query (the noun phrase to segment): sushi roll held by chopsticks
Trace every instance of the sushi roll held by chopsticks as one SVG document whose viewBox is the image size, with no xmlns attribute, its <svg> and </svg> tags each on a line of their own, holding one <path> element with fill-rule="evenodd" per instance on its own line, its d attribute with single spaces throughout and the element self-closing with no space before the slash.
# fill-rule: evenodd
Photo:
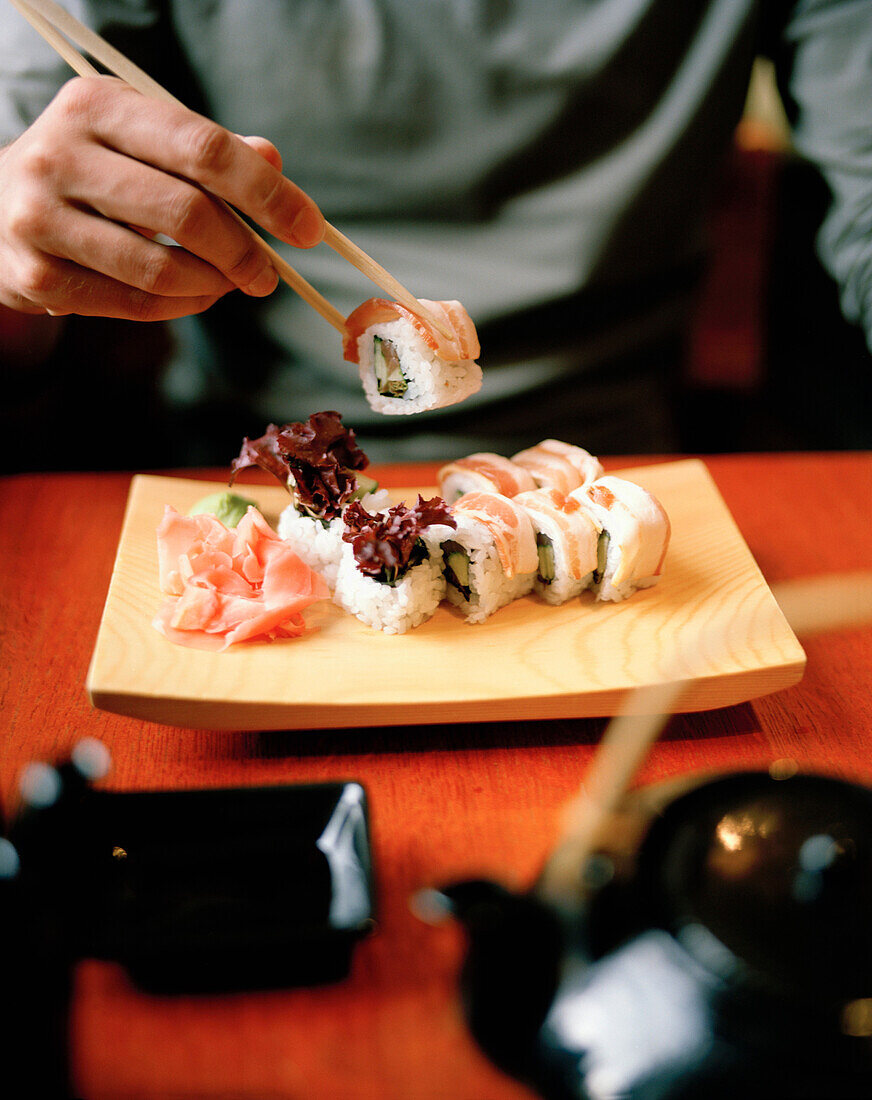
<svg viewBox="0 0 872 1100">
<path fill-rule="evenodd" d="M 569 494 L 591 518 L 599 531 L 597 568 L 593 589 L 598 600 L 616 602 L 624 600 L 637 590 L 655 585 L 661 574 L 671 534 L 670 521 L 660 502 L 650 493 L 639 485 L 615 476 L 605 476 Z"/>
<path fill-rule="evenodd" d="M 419 301 L 440 324 L 439 328 L 397 301 L 375 298 L 363 303 L 346 318 L 343 351 L 345 360 L 358 364 L 361 381 L 367 401 L 376 412 L 389 415 L 407 415 L 458 403 L 479 390 L 482 383 L 482 371 L 476 360 L 480 352 L 478 336 L 468 313 L 458 301 Z"/>
<path fill-rule="evenodd" d="M 467 493 L 453 503 L 451 511 L 457 525 L 454 533 L 442 543 L 447 600 L 464 612 L 468 623 L 480 623 L 500 608 L 532 591 L 539 562 L 533 525 L 526 511 L 513 500 L 495 493 Z"/>
</svg>

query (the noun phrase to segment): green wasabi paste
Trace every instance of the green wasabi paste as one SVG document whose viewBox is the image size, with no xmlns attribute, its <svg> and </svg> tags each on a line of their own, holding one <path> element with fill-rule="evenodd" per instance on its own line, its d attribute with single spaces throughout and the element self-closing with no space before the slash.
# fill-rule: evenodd
<svg viewBox="0 0 872 1100">
<path fill-rule="evenodd" d="M 189 509 L 188 515 L 207 514 L 213 514 L 221 523 L 230 528 L 235 528 L 244 516 L 249 506 L 257 507 L 255 502 L 228 491 L 224 491 L 208 495 L 201 499 Z"/>
</svg>

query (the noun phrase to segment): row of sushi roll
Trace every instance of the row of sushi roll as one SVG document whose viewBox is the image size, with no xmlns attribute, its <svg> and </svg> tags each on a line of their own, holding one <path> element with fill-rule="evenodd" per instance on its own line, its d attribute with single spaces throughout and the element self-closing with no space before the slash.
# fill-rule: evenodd
<svg viewBox="0 0 872 1100">
<path fill-rule="evenodd" d="M 556 606 L 590 591 L 598 601 L 621 602 L 639 589 L 653 586 L 661 574 L 671 533 L 668 516 L 659 501 L 642 487 L 619 477 L 605 475 L 566 494 L 552 487 L 527 490 L 510 497 L 490 492 L 470 492 L 458 498 L 450 507 L 458 526 L 452 538 L 442 543 L 448 601 L 463 610 L 469 623 L 482 622 L 502 606 L 533 591 L 546 602 Z"/>
<path fill-rule="evenodd" d="M 315 413 L 304 423 L 268 427 L 264 437 L 246 441 L 232 467 L 231 483 L 244 468 L 257 464 L 279 478 L 291 493 L 291 502 L 279 518 L 278 534 L 293 544 L 296 554 L 327 581 L 336 603 L 373 628 L 400 634 L 426 621 L 444 599 L 462 611 L 468 623 L 479 623 L 510 602 L 534 591 L 549 604 L 562 604 L 589 591 L 597 600 L 617 602 L 656 582 L 662 570 L 670 536 L 670 522 L 661 504 L 645 489 L 625 479 L 604 475 L 600 462 L 582 448 L 549 439 L 508 459 L 495 454 L 475 454 L 445 465 L 439 472 L 440 496 L 408 505 L 391 503 L 391 496 L 363 473 L 369 462 L 337 412 Z"/>
</svg>

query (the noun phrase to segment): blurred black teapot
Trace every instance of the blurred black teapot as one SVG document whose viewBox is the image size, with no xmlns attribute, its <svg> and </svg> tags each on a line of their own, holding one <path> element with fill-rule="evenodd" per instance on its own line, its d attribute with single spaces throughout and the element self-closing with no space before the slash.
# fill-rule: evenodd
<svg viewBox="0 0 872 1100">
<path fill-rule="evenodd" d="M 641 790 L 627 797 L 558 900 L 546 888 L 548 866 L 532 892 L 519 896 L 485 880 L 457 883 L 439 893 L 468 931 L 469 945 L 461 983 L 469 1027 L 492 1062 L 551 1100 L 638 1100 L 872 1097 L 872 790 L 819 775 L 748 772 Z"/>
</svg>

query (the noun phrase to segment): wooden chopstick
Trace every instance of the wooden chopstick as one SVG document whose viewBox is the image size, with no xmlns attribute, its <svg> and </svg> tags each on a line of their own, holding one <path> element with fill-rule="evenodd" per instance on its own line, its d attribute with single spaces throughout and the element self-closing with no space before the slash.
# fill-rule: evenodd
<svg viewBox="0 0 872 1100">
<path fill-rule="evenodd" d="M 578 793 L 565 808 L 562 817 L 562 837 L 545 867 L 537 889 L 540 896 L 556 905 L 574 902 L 584 866 L 609 816 L 614 812 L 652 745 L 663 729 L 684 689 L 684 683 L 675 682 L 639 688 L 631 694 L 626 710 L 612 719 L 607 726 Z"/>
<path fill-rule="evenodd" d="M 609 815 L 616 809 L 652 744 L 665 726 L 685 686 L 679 680 L 638 688 L 627 697 L 622 712 L 609 722 L 580 789 L 564 810 L 562 836 L 543 872 L 537 890 L 541 897 L 558 906 L 574 904 L 584 866 Z M 773 593 L 791 627 L 799 636 L 872 624 L 872 571 L 786 581 L 772 587 Z M 712 641 L 705 629 L 688 642 Z M 676 649 L 675 668 L 681 656 Z"/>
<path fill-rule="evenodd" d="M 324 242 L 365 275 L 374 283 L 389 293 L 398 301 L 438 330 L 443 337 L 451 339 L 453 335 L 441 321 L 437 318 L 387 271 L 363 250 L 349 239 L 331 224 L 327 221 L 325 231 Z"/>
<path fill-rule="evenodd" d="M 80 76 L 99 75 L 96 69 L 69 44 L 63 36 L 73 41 L 137 91 L 149 97 L 181 105 L 178 99 L 99 35 L 78 20 L 53 0 L 9 0 L 15 7 Z M 328 222 L 325 231 L 325 243 L 398 301 L 433 325 L 444 337 L 450 339 L 452 334 L 420 301 L 372 258 Z M 345 335 L 345 318 L 234 211 L 224 203 L 240 223 L 246 226 L 268 254 L 279 276 L 338 331 Z"/>
<path fill-rule="evenodd" d="M 861 571 L 857 572 L 795 579 L 772 585 L 774 596 L 791 627 L 798 636 L 805 637 L 828 631 L 862 626 L 872 622 L 872 572 Z"/>
</svg>

